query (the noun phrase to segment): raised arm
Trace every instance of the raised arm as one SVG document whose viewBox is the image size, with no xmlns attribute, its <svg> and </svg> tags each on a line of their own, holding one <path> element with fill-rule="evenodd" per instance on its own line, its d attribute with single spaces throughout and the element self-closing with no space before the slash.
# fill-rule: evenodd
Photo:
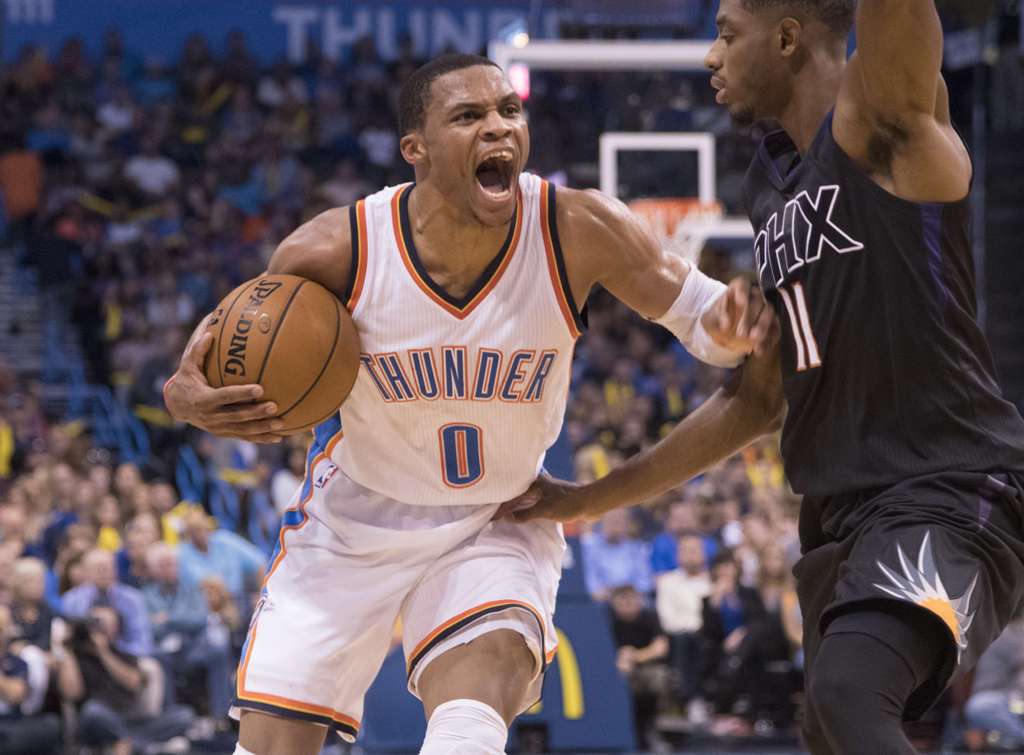
<svg viewBox="0 0 1024 755">
<path fill-rule="evenodd" d="M 950 122 L 947 90 L 941 76 L 943 33 L 934 0 L 859 0 L 856 19 L 857 49 L 846 68 L 838 97 L 833 132 L 839 144 L 886 190 L 906 200 L 918 202 L 948 202 L 962 199 L 968 193 L 972 171 L 969 154 Z"/>
<path fill-rule="evenodd" d="M 899 121 L 911 121 L 919 117 L 933 119 L 943 52 L 943 31 L 933 0 L 859 0 L 856 19 L 857 51 L 865 104 L 879 116 Z"/>
<path fill-rule="evenodd" d="M 773 319 L 763 353 L 749 358 L 726 385 L 685 418 L 657 444 L 635 455 L 600 479 L 582 486 L 545 477 L 539 478 L 525 494 L 503 505 L 498 515 L 524 521 L 541 518 L 562 521 L 597 518 L 611 509 L 650 501 L 744 448 L 759 437 L 780 427 L 785 410 L 778 359 L 778 323 Z"/>
<path fill-rule="evenodd" d="M 183 354 L 178 369 L 164 387 L 165 404 L 172 416 L 216 435 L 270 443 L 281 439 L 276 433 L 282 425 L 275 417 L 278 409 L 272 402 L 258 402 L 263 390 L 257 384 L 212 388 L 206 380 L 203 369 L 213 338 L 207 331 L 205 317 L 194 332 Z M 342 297 L 348 284 L 351 261 L 351 230 L 348 208 L 328 210 L 304 224 L 281 242 L 270 261 L 267 272 L 271 274 L 293 274 L 313 280 Z"/>
</svg>

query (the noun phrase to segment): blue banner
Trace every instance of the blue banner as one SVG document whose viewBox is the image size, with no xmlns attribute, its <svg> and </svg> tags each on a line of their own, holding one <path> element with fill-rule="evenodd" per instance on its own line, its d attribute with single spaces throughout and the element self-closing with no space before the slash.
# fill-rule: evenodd
<svg viewBox="0 0 1024 755">
<path fill-rule="evenodd" d="M 106 29 L 120 28 L 128 51 L 170 63 L 177 59 L 189 34 L 204 33 L 215 51 L 222 51 L 226 35 L 234 29 L 245 33 L 250 52 L 265 64 L 284 56 L 297 63 L 304 59 L 308 40 L 316 44 L 328 58 L 344 60 L 355 41 L 372 36 L 383 60 L 396 59 L 404 39 L 408 38 L 417 57 L 429 57 L 450 48 L 465 52 L 479 52 L 502 30 L 517 22 L 539 37 L 557 36 L 558 11 L 549 9 L 531 15 L 531 0 L 431 0 L 244 0 L 106 0 L 91 2 L 84 0 L 5 0 L 0 6 L 6 13 L 2 39 L 4 57 L 10 61 L 27 45 L 40 45 L 53 54 L 68 37 L 81 36 L 91 53 L 97 53 Z"/>
</svg>

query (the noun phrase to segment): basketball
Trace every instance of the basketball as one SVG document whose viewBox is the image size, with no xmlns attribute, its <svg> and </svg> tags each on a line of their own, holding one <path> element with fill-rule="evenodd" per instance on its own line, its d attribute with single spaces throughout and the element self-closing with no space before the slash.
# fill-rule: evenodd
<svg viewBox="0 0 1024 755">
<path fill-rule="evenodd" d="M 214 387 L 257 383 L 265 389 L 262 401 L 276 402 L 284 426 L 279 433 L 292 433 L 313 427 L 335 412 L 350 392 L 358 372 L 360 347 L 354 324 L 337 297 L 315 282 L 293 275 L 264 275 L 240 285 L 221 301 L 209 321 L 208 328 L 214 337 L 205 366 L 207 381 Z"/>
</svg>

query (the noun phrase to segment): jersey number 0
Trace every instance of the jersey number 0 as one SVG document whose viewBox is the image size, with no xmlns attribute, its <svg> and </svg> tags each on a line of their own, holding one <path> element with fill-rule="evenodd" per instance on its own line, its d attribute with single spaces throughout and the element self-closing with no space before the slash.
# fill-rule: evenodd
<svg viewBox="0 0 1024 755">
<path fill-rule="evenodd" d="M 484 466 L 481 428 L 475 425 L 463 423 L 450 423 L 439 428 L 439 439 L 441 459 L 441 469 L 443 481 L 448 487 L 463 488 L 471 486 L 480 480 L 484 473 Z"/>
</svg>

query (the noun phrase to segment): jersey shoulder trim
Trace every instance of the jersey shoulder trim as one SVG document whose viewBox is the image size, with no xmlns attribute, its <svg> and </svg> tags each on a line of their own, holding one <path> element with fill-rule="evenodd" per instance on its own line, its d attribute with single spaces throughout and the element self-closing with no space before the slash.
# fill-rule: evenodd
<svg viewBox="0 0 1024 755">
<path fill-rule="evenodd" d="M 557 228 L 556 189 L 550 182 L 542 179 L 540 190 L 540 219 L 550 278 L 558 303 L 572 337 L 577 338 L 583 333 L 584 325 L 572 293 Z"/>
<path fill-rule="evenodd" d="M 367 230 L 365 200 L 360 200 L 349 207 L 349 214 L 351 233 L 351 266 L 348 284 L 342 300 L 347 310 L 352 313 L 360 298 L 365 280 L 367 265 Z"/>
<path fill-rule="evenodd" d="M 392 196 L 391 205 L 394 235 L 404 265 L 410 276 L 423 293 L 448 313 L 460 320 L 469 316 L 497 284 L 508 267 L 518 247 L 523 225 L 524 203 L 522 191 L 518 189 L 515 216 L 502 247 L 464 297 L 458 298 L 452 296 L 431 279 L 421 261 L 414 242 L 408 210 L 408 201 L 415 184 L 409 184 L 398 191 Z"/>
</svg>

